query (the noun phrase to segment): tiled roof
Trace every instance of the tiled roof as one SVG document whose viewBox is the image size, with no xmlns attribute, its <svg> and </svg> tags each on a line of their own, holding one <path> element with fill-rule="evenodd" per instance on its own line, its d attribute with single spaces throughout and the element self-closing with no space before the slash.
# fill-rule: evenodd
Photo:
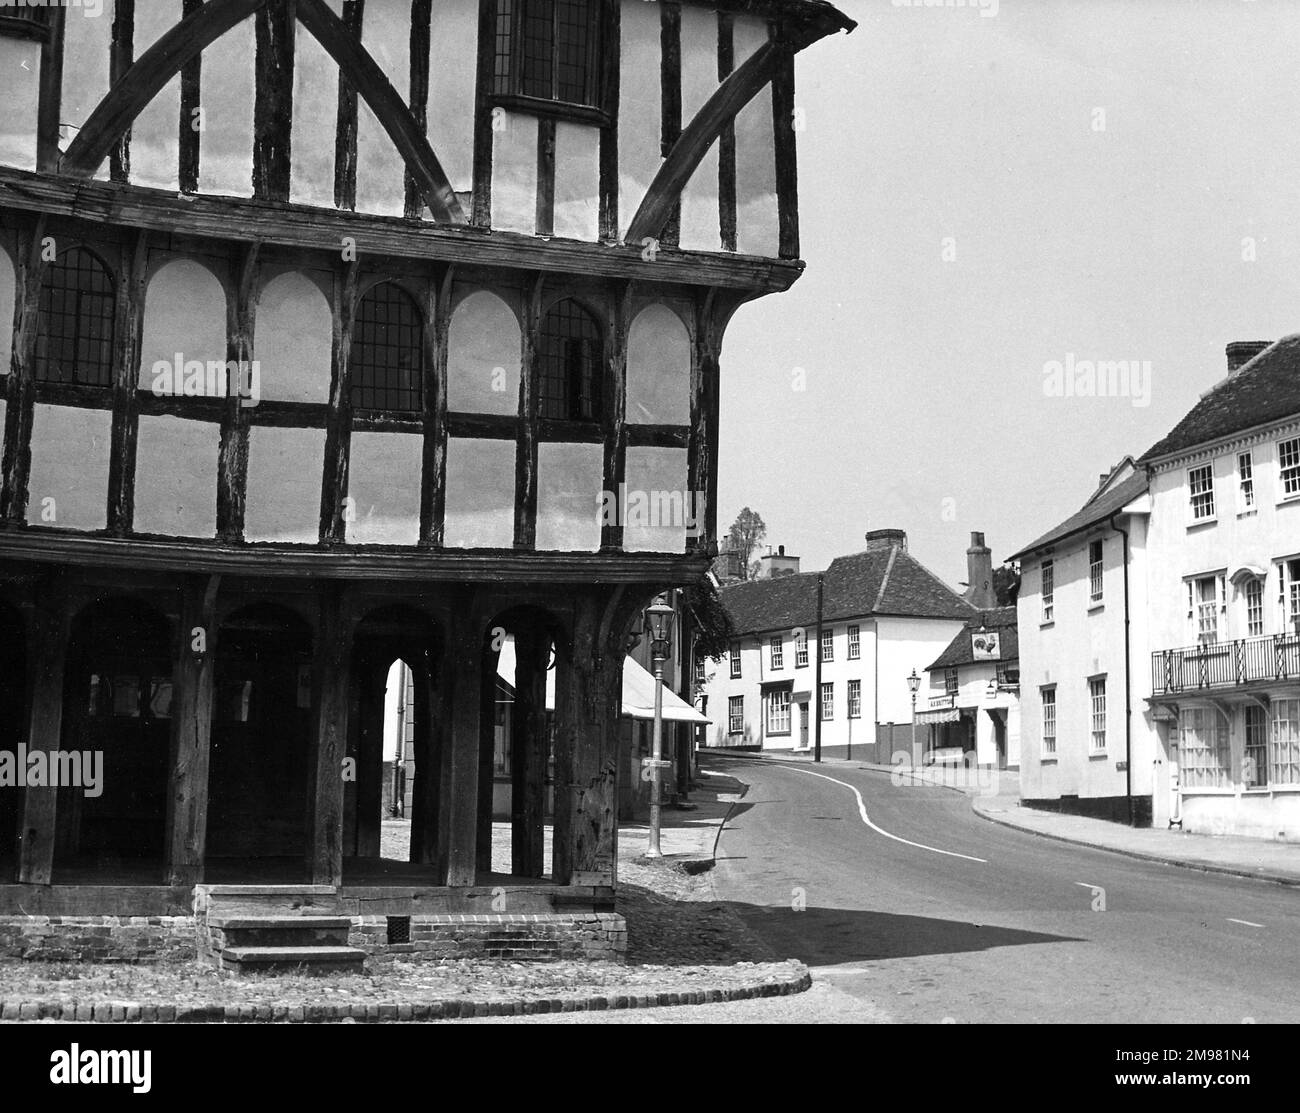
<svg viewBox="0 0 1300 1113">
<path fill-rule="evenodd" d="M 837 558 L 824 573 L 823 622 L 868 615 L 968 619 L 977 612 L 968 602 L 902 549 L 893 546 Z M 739 634 L 816 625 L 817 572 L 810 572 L 726 586 L 720 594 Z"/>
<path fill-rule="evenodd" d="M 1008 558 L 1014 560 L 1082 531 L 1107 519 L 1147 491 L 1149 482 L 1144 471 L 1139 471 L 1102 494 L 1094 494 L 1082 508 L 1070 517 Z"/>
<path fill-rule="evenodd" d="M 927 672 L 975 663 L 970 635 L 985 625 L 989 630 L 997 630 L 1001 635 L 1000 661 L 1005 662 L 1018 660 L 1017 608 L 1013 606 L 982 612 L 979 618 L 969 621 L 965 629 L 958 634 L 940 656 L 927 667 Z"/>
<path fill-rule="evenodd" d="M 1300 333 L 1275 342 L 1206 394 L 1168 435 L 1154 445 L 1140 460 L 1147 461 L 1192 447 L 1201 443 L 1300 414 Z"/>
</svg>

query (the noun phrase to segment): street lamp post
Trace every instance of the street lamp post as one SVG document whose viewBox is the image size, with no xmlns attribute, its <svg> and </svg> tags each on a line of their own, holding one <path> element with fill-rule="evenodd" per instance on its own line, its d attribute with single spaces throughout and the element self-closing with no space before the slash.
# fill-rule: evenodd
<svg viewBox="0 0 1300 1113">
<path fill-rule="evenodd" d="M 906 678 L 911 698 L 911 749 L 915 775 L 920 773 L 920 763 L 916 745 L 916 701 L 921 679 L 913 667 L 911 674 Z"/>
<path fill-rule="evenodd" d="M 662 797 L 662 714 L 663 672 L 664 662 L 669 653 L 674 611 L 664 594 L 660 594 L 646 610 L 646 628 L 650 631 L 652 640 L 651 653 L 655 687 L 651 765 L 652 781 L 649 842 L 646 854 L 648 858 L 661 858 L 660 837 Z"/>
</svg>

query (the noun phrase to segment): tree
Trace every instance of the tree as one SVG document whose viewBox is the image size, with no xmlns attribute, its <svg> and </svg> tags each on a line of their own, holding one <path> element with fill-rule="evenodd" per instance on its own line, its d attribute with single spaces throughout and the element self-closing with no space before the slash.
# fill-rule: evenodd
<svg viewBox="0 0 1300 1113">
<path fill-rule="evenodd" d="M 694 623 L 695 631 L 695 651 L 697 658 L 720 659 L 728 652 L 731 642 L 736 636 L 732 621 L 712 580 L 707 576 L 684 589 L 685 601 Z"/>
<path fill-rule="evenodd" d="M 740 513 L 728 532 L 728 540 L 730 549 L 737 554 L 737 562 L 741 578 L 747 580 L 752 578 L 757 568 L 757 561 L 751 563 L 751 557 L 766 535 L 766 527 L 760 515 L 746 506 Z"/>
<path fill-rule="evenodd" d="M 995 592 L 998 606 L 1003 607 L 1016 605 L 1020 586 L 1020 573 L 1018 567 L 1011 565 L 1003 565 L 993 571 L 993 588 Z"/>
</svg>

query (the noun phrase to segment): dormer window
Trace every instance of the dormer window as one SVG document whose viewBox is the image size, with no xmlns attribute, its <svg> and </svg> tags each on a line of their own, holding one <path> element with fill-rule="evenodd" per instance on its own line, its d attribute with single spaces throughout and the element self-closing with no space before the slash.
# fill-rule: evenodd
<svg viewBox="0 0 1300 1113">
<path fill-rule="evenodd" d="M 541 110 L 571 107 L 603 110 L 598 65 L 601 44 L 599 4 L 594 0 L 497 0 L 493 93 L 502 99 L 523 101 L 520 107 Z"/>
</svg>

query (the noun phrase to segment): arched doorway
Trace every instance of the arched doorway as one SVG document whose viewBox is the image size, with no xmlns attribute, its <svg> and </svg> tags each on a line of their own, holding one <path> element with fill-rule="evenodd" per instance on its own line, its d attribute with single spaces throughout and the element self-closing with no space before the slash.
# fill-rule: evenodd
<svg viewBox="0 0 1300 1113">
<path fill-rule="evenodd" d="M 19 744 L 25 740 L 27 725 L 26 700 L 26 637 L 21 615 L 17 609 L 5 603 L 0 603 L 0 751 L 16 756 Z M 21 793 L 16 787 L 0 788 L 0 876 L 11 880 L 17 851 L 18 821 Z"/>
<path fill-rule="evenodd" d="M 316 776 L 309 759 L 312 704 L 312 632 L 306 621 L 287 607 L 260 602 L 238 610 L 221 622 L 216 649 L 212 710 L 206 878 L 214 881 L 231 874 L 247 881 L 250 875 L 269 880 L 296 880 L 302 875 L 306 844 L 307 794 Z"/>
<path fill-rule="evenodd" d="M 53 880 L 63 882 L 89 874 L 123 880 L 162 860 L 172 704 L 173 644 L 171 622 L 154 608 L 134 598 L 111 598 L 88 605 L 72 622 L 66 662 L 61 750 L 70 761 L 81 765 L 82 785 L 62 783 L 58 796 Z"/>
<path fill-rule="evenodd" d="M 401 603 L 372 610 L 356 626 L 352 650 L 352 711 L 349 716 L 348 756 L 356 776 L 344 778 L 344 876 L 351 884 L 397 877 L 418 878 L 427 871 L 410 866 L 433 867 L 437 858 L 438 816 L 442 734 L 435 681 L 441 641 L 436 624 L 423 611 Z"/>
</svg>

